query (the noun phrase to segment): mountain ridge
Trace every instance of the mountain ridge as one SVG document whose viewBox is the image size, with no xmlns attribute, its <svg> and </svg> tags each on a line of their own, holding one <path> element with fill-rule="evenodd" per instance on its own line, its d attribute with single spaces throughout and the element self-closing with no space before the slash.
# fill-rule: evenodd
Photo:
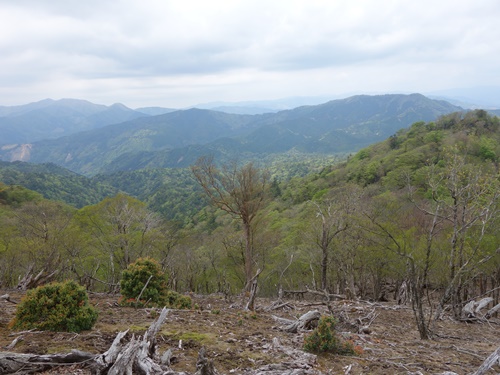
<svg viewBox="0 0 500 375">
<path fill-rule="evenodd" d="M 361 95 L 331 101 L 318 105 L 303 106 L 278 112 L 254 115 L 241 115 L 194 108 L 175 111 L 155 116 L 147 116 L 78 133 L 55 139 L 38 141 L 29 145 L 4 147 L 0 148 L 0 159 L 12 161 L 17 159 L 38 163 L 52 162 L 79 173 L 89 175 L 134 169 L 164 167 L 185 167 L 204 154 L 213 153 L 226 159 L 246 157 L 260 158 L 260 155 L 295 151 L 309 153 L 327 153 L 352 152 L 371 143 L 381 140 L 416 121 L 430 121 L 443 114 L 463 110 L 444 101 L 432 100 L 420 94 L 388 94 L 375 96 Z"/>
<path fill-rule="evenodd" d="M 41 101 L 13 107 L 0 106 L 0 132 L 2 136 L 0 144 L 31 143 L 45 139 L 55 138 L 97 128 L 138 118 L 148 116 L 147 114 L 135 111 L 119 103 L 108 106 L 92 103 L 86 100 L 74 99 L 62 99 L 58 100 L 46 99 Z"/>
</svg>

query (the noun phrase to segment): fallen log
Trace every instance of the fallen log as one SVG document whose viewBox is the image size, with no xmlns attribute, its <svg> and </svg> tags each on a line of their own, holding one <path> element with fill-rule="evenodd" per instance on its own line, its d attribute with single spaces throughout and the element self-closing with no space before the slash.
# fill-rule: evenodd
<svg viewBox="0 0 500 375">
<path fill-rule="evenodd" d="M 86 368 L 90 368 L 94 374 L 107 374 L 111 375 L 126 374 L 177 374 L 169 369 L 165 362 L 161 360 L 156 343 L 156 336 L 167 316 L 168 309 L 164 308 L 159 317 L 148 329 L 142 338 L 133 336 L 129 342 L 125 342 L 125 337 L 129 330 L 118 333 L 109 349 L 103 354 L 95 354 L 74 350 L 66 354 L 39 355 L 31 354 L 23 354 L 7 352 L 0 352 L 0 374 L 25 374 L 44 371 L 63 365 L 80 365 Z"/>
<path fill-rule="evenodd" d="M 332 299 L 346 299 L 346 296 L 342 294 L 333 294 L 329 293 L 325 290 L 326 291 L 320 291 L 312 290 L 308 288 L 306 288 L 306 291 L 311 294 L 321 296 L 328 300 L 329 301 Z"/>
<path fill-rule="evenodd" d="M 284 346 L 278 338 L 274 337 L 272 341 L 272 348 L 277 351 L 281 351 L 296 361 L 298 364 L 305 365 L 309 368 L 312 368 L 315 364 L 318 357 L 314 354 L 308 353 L 302 350 L 298 350 L 293 348 Z"/>
<path fill-rule="evenodd" d="M 295 290 L 297 291 L 289 290 L 283 290 L 282 292 L 284 297 L 287 297 L 295 299 L 299 299 L 303 300 L 306 294 L 310 294 L 323 297 L 329 301 L 333 299 L 346 299 L 346 295 L 340 294 L 331 294 L 325 291 L 319 291 L 311 289 L 306 287 L 306 290 Z"/>
<path fill-rule="evenodd" d="M 478 316 L 484 308 L 493 302 L 493 298 L 487 297 L 477 301 L 477 302 L 473 300 L 467 303 L 462 309 L 462 315 L 464 316 L 463 320 L 471 321 L 478 320 L 490 319 L 492 315 L 500 309 L 500 304 L 498 304 L 487 311 L 482 317 Z"/>
<path fill-rule="evenodd" d="M 492 367 L 497 363 L 500 361 L 500 346 L 496 351 L 491 354 L 483 363 L 473 375 L 482 375 L 486 373 Z"/>
<path fill-rule="evenodd" d="M 265 308 L 264 310 L 268 312 L 270 311 L 283 309 L 284 310 L 292 310 L 296 309 L 295 306 L 287 302 L 283 302 L 280 300 L 278 300 L 273 303 Z"/>
<path fill-rule="evenodd" d="M 11 303 L 16 304 L 17 304 L 17 302 L 11 299 L 9 294 L 5 294 L 1 296 L 0 295 L 0 300 L 4 300 Z"/>
<path fill-rule="evenodd" d="M 489 297 L 487 297 L 482 299 L 476 303 L 476 307 L 475 312 L 478 313 L 485 307 L 493 301 L 493 298 Z"/>
<path fill-rule="evenodd" d="M 55 279 L 55 277 L 61 270 L 57 269 L 47 274 L 44 268 L 39 273 L 34 276 L 34 265 L 32 264 L 24 276 L 18 284 L 17 287 L 18 290 L 26 291 L 26 290 L 34 288 L 40 285 L 45 284 Z"/>
<path fill-rule="evenodd" d="M 493 301 L 493 298 L 489 297 L 486 297 L 477 302 L 473 300 L 467 303 L 462 309 L 462 311 L 465 315 L 465 316 L 470 318 L 472 317 L 476 317 L 477 314 L 480 313 L 483 308 Z"/>
<path fill-rule="evenodd" d="M 4 352 L 0 352 L 0 374 L 25 374 L 45 371 L 59 366 L 80 364 L 94 359 L 95 355 L 77 350 L 73 350 L 69 353 L 65 354 L 41 355 Z"/>
<path fill-rule="evenodd" d="M 500 310 L 500 303 L 496 305 L 489 310 L 488 311 L 485 315 L 486 320 L 487 319 L 490 319 L 494 314 Z"/>
<path fill-rule="evenodd" d="M 8 345 L 4 347 L 6 348 L 4 349 L 10 350 L 14 348 L 17 344 L 18 342 L 23 340 L 25 336 L 21 335 L 17 337 Z"/>
<path fill-rule="evenodd" d="M 268 364 L 260 367 L 250 374 L 263 375 L 304 375 L 313 374 L 317 375 L 322 373 L 315 370 L 314 366 L 316 363 L 317 356 L 313 354 L 289 347 L 283 345 L 278 338 L 274 337 L 270 348 L 272 351 L 284 353 L 290 358 L 286 360 L 283 360 L 279 363 Z"/>
<path fill-rule="evenodd" d="M 295 321 L 277 317 L 273 316 L 274 319 L 280 321 L 285 325 L 280 327 L 281 330 L 291 333 L 296 333 L 300 331 L 304 331 L 313 329 L 320 318 L 322 314 L 317 310 L 313 310 L 306 313 L 300 317 Z"/>
</svg>

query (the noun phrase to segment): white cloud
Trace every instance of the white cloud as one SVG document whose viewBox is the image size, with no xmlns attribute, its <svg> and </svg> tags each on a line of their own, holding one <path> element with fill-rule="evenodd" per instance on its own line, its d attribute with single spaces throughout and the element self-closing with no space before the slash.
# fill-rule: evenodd
<svg viewBox="0 0 500 375">
<path fill-rule="evenodd" d="M 500 6 L 496 0 L 412 1 L 381 0 L 333 1 L 321 0 L 255 1 L 133 0 L 124 1 L 20 0 L 13 2 L 0 0 L 0 100 L 1 105 L 19 104 L 48 97 L 75 97 L 109 104 L 119 101 L 131 106 L 149 105 L 184 106 L 202 101 L 260 99 L 296 95 L 319 95 L 358 92 L 428 91 L 467 85 L 500 85 L 497 68 L 500 64 L 500 29 L 497 25 L 500 14 Z"/>
</svg>

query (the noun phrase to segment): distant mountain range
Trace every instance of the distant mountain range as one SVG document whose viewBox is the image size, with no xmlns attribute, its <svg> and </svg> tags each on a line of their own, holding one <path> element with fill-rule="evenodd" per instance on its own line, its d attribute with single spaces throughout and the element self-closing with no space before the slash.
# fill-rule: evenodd
<svg viewBox="0 0 500 375">
<path fill-rule="evenodd" d="M 45 139 L 56 138 L 86 130 L 90 130 L 112 124 L 119 123 L 146 116 L 148 114 L 133 110 L 121 104 L 115 104 L 111 106 L 98 105 L 84 100 L 68 99 L 55 100 L 46 99 L 41 101 L 25 105 L 8 107 L 0 105 L 0 144 L 25 143 L 30 143 Z"/>
<path fill-rule="evenodd" d="M 469 109 L 500 110 L 500 87 L 496 86 L 481 86 L 479 87 L 457 88 L 453 89 L 443 90 L 431 92 L 426 94 L 429 98 L 436 98 L 443 99 L 453 104 Z"/>
<path fill-rule="evenodd" d="M 340 99 L 356 95 L 355 93 L 333 96 L 308 96 L 290 97 L 271 100 L 256 100 L 250 101 L 228 102 L 219 101 L 195 105 L 196 108 L 221 111 L 230 113 L 247 114 L 255 114 L 270 113 L 294 108 L 306 105 L 318 105 L 336 99 Z M 476 109 L 485 109 L 491 111 L 500 109 L 500 86 L 484 86 L 480 87 L 467 87 L 421 93 L 431 99 L 442 100 L 469 110 Z M 384 94 L 382 93 L 372 93 L 368 95 L 374 96 Z"/>
<path fill-rule="evenodd" d="M 441 100 L 432 100 L 420 94 L 405 95 L 362 95 L 332 101 L 318 105 L 304 106 L 289 110 L 256 115 L 240 115 L 200 109 L 179 110 L 157 115 L 131 110 L 121 105 L 101 106 L 84 101 L 70 100 L 40 102 L 16 108 L 0 107 L 7 128 L 7 120 L 24 118 L 23 127 L 10 124 L 10 129 L 27 134 L 42 134 L 44 130 L 48 138 L 56 132 L 48 126 L 53 123 L 68 133 L 78 130 L 85 130 L 54 139 L 46 139 L 30 142 L 6 142 L 3 130 L 0 142 L 0 159 L 8 161 L 19 160 L 37 163 L 54 163 L 81 174 L 90 175 L 145 168 L 170 167 L 185 167 L 191 164 L 201 155 L 213 154 L 218 160 L 259 158 L 264 155 L 292 152 L 335 154 L 355 151 L 369 144 L 382 140 L 417 121 L 431 121 L 444 114 L 463 109 Z M 29 116 L 43 114 L 41 123 L 27 120 Z M 128 116 L 133 118 L 126 121 L 120 121 Z M 148 112 L 160 111 L 155 109 Z"/>
<path fill-rule="evenodd" d="M 292 97 L 270 100 L 256 100 L 250 101 L 228 102 L 221 101 L 198 104 L 192 107 L 202 109 L 206 109 L 237 114 L 252 114 L 275 113 L 280 111 L 292 109 L 303 106 L 312 106 L 325 103 L 334 99 L 329 96 L 313 96 L 311 97 Z"/>
</svg>

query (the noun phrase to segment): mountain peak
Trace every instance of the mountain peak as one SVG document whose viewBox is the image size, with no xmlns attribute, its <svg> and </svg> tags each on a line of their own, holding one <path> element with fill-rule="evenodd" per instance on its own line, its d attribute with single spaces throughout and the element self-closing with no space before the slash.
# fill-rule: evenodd
<svg viewBox="0 0 500 375">
<path fill-rule="evenodd" d="M 128 110 L 133 111 L 133 110 L 121 103 L 115 103 L 113 104 L 108 108 L 111 108 L 124 110 Z"/>
</svg>

